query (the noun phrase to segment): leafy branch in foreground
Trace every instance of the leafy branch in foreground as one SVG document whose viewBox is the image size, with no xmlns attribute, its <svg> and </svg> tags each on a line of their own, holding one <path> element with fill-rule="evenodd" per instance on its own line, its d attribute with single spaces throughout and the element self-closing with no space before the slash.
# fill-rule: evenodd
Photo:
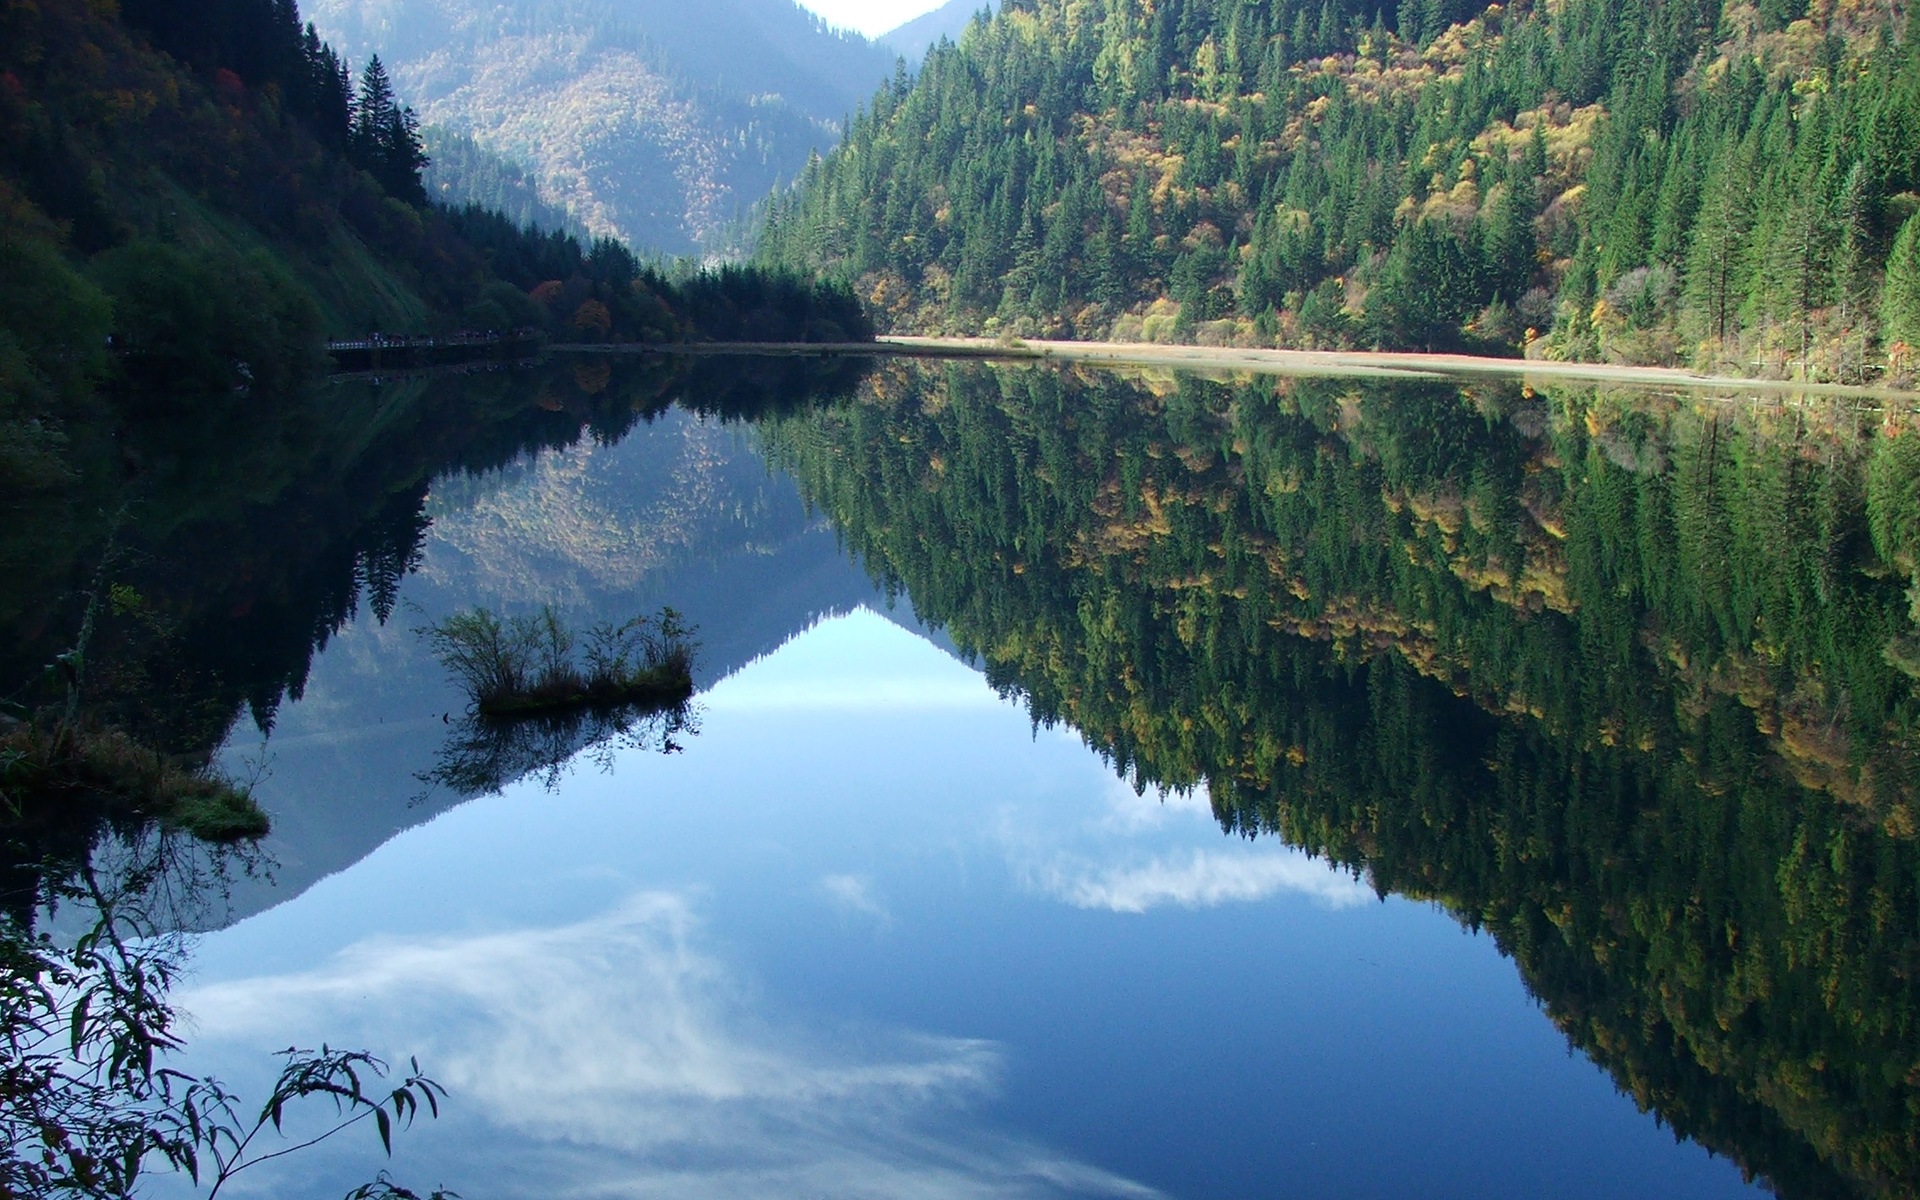
<svg viewBox="0 0 1920 1200">
<path fill-rule="evenodd" d="M 180 939 L 134 929 L 88 878 L 89 897 L 103 916 L 68 948 L 10 923 L 0 930 L 0 1145 L 0 1195 L 119 1200 L 129 1195 L 152 1159 L 207 1185 L 210 1200 L 238 1173 L 303 1150 L 370 1121 L 389 1155 L 394 1129 L 410 1125 L 423 1108 L 435 1117 L 445 1090 L 410 1060 L 408 1072 L 388 1087 L 388 1065 L 364 1051 L 288 1049 L 276 1083 L 259 1109 L 244 1117 L 238 1099 L 211 1078 L 194 1078 L 160 1063 L 183 1046 L 167 996 L 184 960 Z M 302 1141 L 269 1149 L 262 1142 L 269 1125 L 279 1135 L 289 1107 L 312 1097 L 332 1100 L 335 1118 L 323 1131 Z M 349 1194 L 357 1200 L 419 1200 L 383 1174 Z M 455 1196 L 443 1190 L 430 1193 L 433 1200 Z"/>
</svg>

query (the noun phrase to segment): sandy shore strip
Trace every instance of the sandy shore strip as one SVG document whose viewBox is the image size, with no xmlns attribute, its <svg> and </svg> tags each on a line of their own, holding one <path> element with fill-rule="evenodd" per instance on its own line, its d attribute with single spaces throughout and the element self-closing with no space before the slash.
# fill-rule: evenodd
<svg viewBox="0 0 1920 1200">
<path fill-rule="evenodd" d="M 973 355 L 1203 370 L 1322 376 L 1381 376 L 1407 378 L 1442 378 L 1464 376 L 1498 376 L 1524 379 L 1593 381 L 1645 387 L 1679 387 L 1720 390 L 1761 390 L 1834 395 L 1920 403 L 1920 393 L 1892 388 L 1704 375 L 1684 369 L 1411 352 L 1349 351 L 1311 351 L 1160 344 L 1023 340 L 1010 345 L 985 338 L 935 338 L 888 336 L 877 340 L 922 354 L 944 351 Z"/>
<path fill-rule="evenodd" d="M 622 345 L 560 344 L 548 348 L 556 352 L 809 356 L 865 355 L 1032 362 L 1047 361 L 1254 374 L 1415 379 L 1456 379 L 1463 376 L 1598 382 L 1637 387 L 1810 394 L 1873 400 L 1905 407 L 1920 407 L 1920 392 L 1895 388 L 1703 375 L 1685 369 L 1412 352 L 1312 351 L 1157 344 L 884 335 L 869 343 L 717 343 Z"/>
</svg>

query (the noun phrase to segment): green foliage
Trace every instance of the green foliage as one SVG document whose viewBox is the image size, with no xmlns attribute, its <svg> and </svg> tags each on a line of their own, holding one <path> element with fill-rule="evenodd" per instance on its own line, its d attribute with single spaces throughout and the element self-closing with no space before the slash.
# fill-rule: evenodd
<svg viewBox="0 0 1920 1200">
<path fill-rule="evenodd" d="M 68 407 L 87 398 L 95 382 L 107 373 L 106 339 L 111 311 L 108 299 L 68 262 L 23 213 L 0 230 L 0 491 L 33 491 L 53 487 L 68 478 L 57 417 Z"/>
<path fill-rule="evenodd" d="M 1920 439 L 1910 434 L 1878 440 L 1869 464 L 1866 489 L 1869 525 L 1875 547 L 1886 560 L 1917 576 L 1916 583 L 1920 583 Z"/>
<path fill-rule="evenodd" d="M 541 199 L 535 180 L 517 164 L 486 149 L 463 132 L 438 126 L 428 126 L 422 130 L 423 145 L 431 161 L 422 176 L 423 186 L 436 203 L 456 210 L 471 205 L 504 216 L 513 226 L 547 233 L 559 231 L 587 240 L 591 236 L 566 211 Z"/>
<path fill-rule="evenodd" d="M 762 259 L 851 278 L 891 330 L 1193 340 L 1239 344 L 1473 347 L 1726 367 L 1860 382 L 1884 367 L 1893 340 L 1869 302 L 1882 286 L 1905 286 L 1887 259 L 1920 158 L 1920 42 L 1902 38 L 1898 16 L 1819 10 L 1817 25 L 1781 26 L 1796 10 L 1709 9 L 1663 0 L 1583 0 L 1531 6 L 1291 0 L 1263 6 L 1188 0 L 1013 3 L 962 42 L 934 50 L 917 79 L 887 85 L 851 123 L 841 146 L 768 204 Z"/>
<path fill-rule="evenodd" d="M 73 505 L 77 480 L 119 472 L 149 484 L 204 436 L 226 445 L 241 400 L 258 447 L 293 430 L 267 413 L 307 413 L 295 393 L 324 366 L 322 335 L 540 327 L 561 340 L 860 339 L 871 330 L 849 290 L 777 272 L 736 269 L 678 284 L 660 278 L 617 242 L 538 233 L 496 213 L 423 208 L 418 175 L 424 159 L 409 113 L 370 60 L 356 99 L 346 65 L 283 0 L 140 0 L 119 10 L 78 0 L 53 0 L 0 14 L 0 500 L 35 497 L 39 548 L 14 538 L 7 569 L 58 570 L 66 521 L 87 521 Z M 208 490 L 278 486 L 232 459 L 205 463 L 197 485 Z M 163 417 L 175 421 L 168 432 L 127 426 Z"/>
<path fill-rule="evenodd" d="M 496 273 L 524 294 L 514 299 L 497 286 L 489 288 L 471 314 L 477 318 L 506 317 L 511 323 L 541 326 L 558 342 L 667 342 L 688 341 L 844 342 L 873 340 L 872 325 L 857 298 L 844 284 L 816 279 L 779 267 L 729 265 L 670 278 L 642 264 L 626 246 L 606 237 L 583 242 L 560 230 L 543 234 L 517 227 L 501 214 L 470 206 L 446 215 L 463 240 L 486 253 Z"/>
<path fill-rule="evenodd" d="M 422 782 L 466 795 L 494 792 L 523 777 L 540 773 L 551 790 L 570 762 L 586 749 L 601 755 L 609 765 L 613 748 L 624 746 L 676 753 L 679 737 L 698 730 L 687 705 L 692 695 L 693 631 L 672 608 L 618 625 L 601 623 L 586 632 L 582 654 L 575 655 L 578 639 L 549 605 L 536 614 L 503 618 L 477 607 L 419 631 L 469 694 L 472 706 L 439 753 L 435 768 L 420 775 Z"/>
<path fill-rule="evenodd" d="M 218 844 L 258 840 L 269 832 L 269 818 L 247 791 L 215 772 L 208 763 L 187 764 L 137 741 L 123 729 L 103 723 L 88 700 L 99 670 L 90 662 L 103 609 L 120 616 L 134 611 L 150 618 L 137 592 L 124 584 L 113 585 L 105 598 L 100 586 L 118 553 L 111 539 L 96 574 L 75 642 L 43 668 L 36 697 L 32 688 L 17 690 L 3 705 L 4 722 L 0 724 L 0 807 L 4 808 L 4 824 L 14 828 L 61 821 L 72 813 L 103 812 L 124 826 L 146 821 Z"/>
<path fill-rule="evenodd" d="M 575 659 L 578 639 L 550 605 L 536 614 L 502 617 L 482 607 L 458 613 L 421 630 L 436 656 L 466 690 L 476 712 L 496 718 L 587 707 L 618 707 L 646 703 L 682 704 L 691 693 L 692 631 L 670 607 L 654 618 L 637 617 L 621 625 L 597 625 L 587 633 L 583 664 Z"/>
<path fill-rule="evenodd" d="M 454 675 L 476 705 L 526 693 L 532 686 L 534 664 L 543 628 L 535 618 L 505 619 L 488 609 L 477 608 L 451 617 L 423 631 L 442 665 Z M 552 610 L 545 611 L 551 627 Z"/>
<path fill-rule="evenodd" d="M 387 194 L 410 204 L 425 204 L 426 194 L 420 176 L 429 162 L 412 109 L 399 104 L 377 53 L 370 58 L 363 71 L 360 89 L 352 109 L 353 121 L 347 143 L 350 161 L 373 175 Z"/>
<path fill-rule="evenodd" d="M 1888 259 L 1881 300 L 1880 313 L 1884 335 L 1890 343 L 1900 342 L 1920 353 L 1920 216 L 1910 218 L 1901 226 Z"/>
<path fill-rule="evenodd" d="M 113 302 L 115 349 L 128 358 L 128 372 L 150 388 L 187 393 L 229 390 L 256 384 L 276 394 L 306 376 L 316 364 L 320 318 L 315 300 L 281 265 L 263 253 L 242 258 L 217 252 L 196 253 L 171 245 L 142 238 L 97 256 L 90 268 L 93 278 Z"/>
<path fill-rule="evenodd" d="M 0 232 L 0 329 L 17 364 L 8 373 L 11 383 L 0 385 L 0 392 L 10 393 L 16 402 L 29 400 L 26 389 L 33 386 L 40 404 L 50 406 L 82 397 L 107 368 L 105 348 L 112 312 L 108 298 L 82 274 L 38 231 L 10 224 Z"/>
</svg>

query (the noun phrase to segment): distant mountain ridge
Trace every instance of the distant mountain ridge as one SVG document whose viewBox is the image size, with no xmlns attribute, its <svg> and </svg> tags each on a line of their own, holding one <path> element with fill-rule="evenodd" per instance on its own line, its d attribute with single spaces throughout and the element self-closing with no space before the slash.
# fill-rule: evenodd
<svg viewBox="0 0 1920 1200">
<path fill-rule="evenodd" d="M 562 208 L 589 231 L 669 254 L 716 248 L 734 223 L 780 181 L 794 177 L 816 149 L 823 151 L 837 139 L 841 123 L 892 70 L 895 56 L 861 37 L 835 30 L 790 0 L 716 0 L 693 7 L 668 0 L 522 0 L 319 0 L 310 7 L 315 24 L 358 62 L 376 50 L 425 123 L 460 131 L 486 150 L 529 167 L 544 202 Z"/>
<path fill-rule="evenodd" d="M 904 57 L 911 63 L 917 64 L 942 38 L 957 42 L 961 34 L 977 13 L 984 11 L 990 14 L 998 7 L 993 0 L 949 0 L 946 4 L 882 34 L 875 40 Z"/>
</svg>

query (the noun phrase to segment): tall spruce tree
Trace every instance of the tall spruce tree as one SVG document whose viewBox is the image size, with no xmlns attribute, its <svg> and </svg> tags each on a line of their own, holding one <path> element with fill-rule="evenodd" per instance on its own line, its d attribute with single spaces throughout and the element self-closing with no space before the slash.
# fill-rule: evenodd
<svg viewBox="0 0 1920 1200">
<path fill-rule="evenodd" d="M 1903 342 L 1909 348 L 1920 349 L 1920 214 L 1908 219 L 1900 228 L 1888 261 L 1880 308 L 1883 337 L 1888 346 Z"/>
<path fill-rule="evenodd" d="M 353 130 L 349 145 L 350 159 L 377 179 L 385 191 L 399 199 L 415 204 L 425 203 L 426 195 L 420 176 L 428 162 L 413 110 L 398 105 L 388 75 L 377 54 L 372 56 L 363 71 L 358 98 L 353 109 Z"/>
</svg>

